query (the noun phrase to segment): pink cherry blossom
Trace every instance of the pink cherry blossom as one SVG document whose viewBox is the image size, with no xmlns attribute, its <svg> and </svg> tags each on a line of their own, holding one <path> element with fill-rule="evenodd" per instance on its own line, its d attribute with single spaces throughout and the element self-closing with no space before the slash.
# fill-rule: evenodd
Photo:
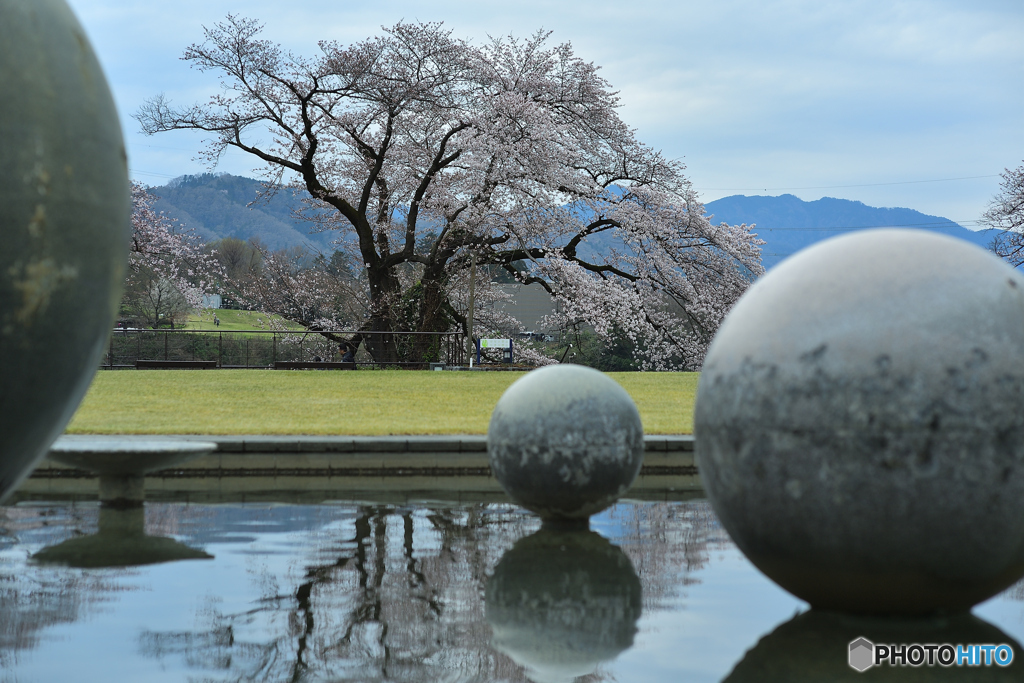
<svg viewBox="0 0 1024 683">
<path fill-rule="evenodd" d="M 154 209 L 155 198 L 139 183 L 133 182 L 131 187 L 132 205 L 132 230 L 128 278 L 139 277 L 143 271 L 148 271 L 169 282 L 182 293 L 190 306 L 197 307 L 201 305 L 204 296 L 212 291 L 215 282 L 223 278 L 223 272 L 214 254 L 204 251 L 202 240 L 191 230 L 185 228 Z"/>
<path fill-rule="evenodd" d="M 438 23 L 399 23 L 377 36 L 352 45 L 321 41 L 316 57 L 298 57 L 262 37 L 263 27 L 255 21 L 232 16 L 207 30 L 204 42 L 190 46 L 183 56 L 194 68 L 220 77 L 221 91 L 205 103 L 177 109 L 160 96 L 147 102 L 135 116 L 148 134 L 187 128 L 210 134 L 203 155 L 212 165 L 230 147 L 259 159 L 270 188 L 288 185 L 306 194 L 312 230 L 334 232 L 338 247 L 364 267 L 348 283 L 346 315 L 359 315 L 359 328 L 368 331 L 466 332 L 468 272 L 474 260 L 484 275 L 501 268 L 522 283 L 540 283 L 561 305 L 551 324 L 586 324 L 603 336 L 617 328 L 635 342 L 643 367 L 652 369 L 697 368 L 722 318 L 752 280 L 761 273 L 759 241 L 747 226 L 713 225 L 678 162 L 643 144 L 617 114 L 618 98 L 595 65 L 576 57 L 570 44 L 549 45 L 549 33 L 490 39 L 479 47 L 455 38 Z M 259 306 L 311 326 L 318 297 L 340 296 L 337 286 L 318 274 L 288 274 L 268 259 L 267 275 L 251 299 Z M 484 333 L 501 322 L 487 319 L 497 296 L 489 276 L 478 277 L 474 315 Z M 403 352 L 393 344 L 369 349 L 378 361 L 427 358 L 421 344 Z"/>
</svg>

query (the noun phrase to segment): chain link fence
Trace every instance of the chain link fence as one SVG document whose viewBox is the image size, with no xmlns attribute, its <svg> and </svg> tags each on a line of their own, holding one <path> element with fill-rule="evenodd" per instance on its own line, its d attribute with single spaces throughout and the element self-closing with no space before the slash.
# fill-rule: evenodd
<svg viewBox="0 0 1024 683">
<path fill-rule="evenodd" d="M 214 362 L 218 368 L 273 368 L 276 362 L 339 362 L 343 353 L 339 346 L 359 337 L 362 344 L 374 343 L 376 347 L 397 346 L 399 358 L 407 358 L 417 336 L 426 335 L 432 337 L 427 344 L 417 345 L 426 349 L 419 360 L 378 362 L 361 346 L 356 355 L 356 365 L 372 367 L 377 366 L 423 368 L 433 362 L 459 366 L 465 363 L 464 337 L 460 333 L 362 332 L 351 330 L 332 330 L 319 332 L 269 331 L 214 331 L 117 329 L 112 334 L 101 366 L 110 369 L 135 367 L 137 361 L 160 361 L 169 363 Z"/>
</svg>

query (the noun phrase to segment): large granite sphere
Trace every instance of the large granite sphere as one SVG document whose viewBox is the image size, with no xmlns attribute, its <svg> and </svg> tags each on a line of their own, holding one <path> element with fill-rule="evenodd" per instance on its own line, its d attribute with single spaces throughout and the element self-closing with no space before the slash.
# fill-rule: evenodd
<svg viewBox="0 0 1024 683">
<path fill-rule="evenodd" d="M 960 240 L 921 231 L 875 229 L 824 241 L 781 263 L 751 287 L 727 317 L 707 354 L 695 408 L 696 456 L 703 484 L 721 522 L 751 562 L 783 587 L 816 607 L 862 613 L 907 615 L 962 612 L 1013 583 L 1024 571 L 1024 278 L 992 254 Z"/>
<path fill-rule="evenodd" d="M 116 312 L 127 255 L 130 203 L 125 151 L 116 111 L 101 70 L 82 30 L 63 0 L 0 0 L 0 232 L 4 241 L 0 253 L 0 500 L 11 491 L 63 430 L 85 392 L 98 365 Z"/>
<path fill-rule="evenodd" d="M 492 645 L 525 668 L 530 679 L 539 683 L 568 683 L 593 672 L 601 663 L 613 660 L 623 651 L 632 646 L 642 608 L 642 587 L 630 560 L 622 550 L 593 531 L 566 531 L 544 528 L 518 542 L 502 556 L 485 588 L 485 615 L 493 633 Z"/>
<path fill-rule="evenodd" d="M 533 371 L 516 381 L 501 397 L 490 419 L 487 442 L 491 470 L 501 486 L 515 502 L 549 520 L 583 520 L 612 504 L 629 489 L 640 470 L 644 452 L 643 429 L 638 411 L 630 396 L 619 384 L 599 371 L 576 365 L 552 365 Z"/>
<path fill-rule="evenodd" d="M 1024 680 L 1024 661 L 1020 644 L 996 626 L 968 614 L 938 619 L 913 619 L 867 618 L 820 611 L 812 609 L 784 623 L 759 641 L 738 663 L 723 683 L 857 683 L 867 680 L 896 683 L 990 683 Z M 874 644 L 937 644 L 977 644 L 1008 645 L 1014 650 L 1014 660 L 1007 666 L 943 666 L 939 663 L 911 666 L 889 665 L 888 661 L 874 665 L 871 655 L 864 662 L 864 653 L 849 653 L 852 645 L 862 638 Z M 851 666 L 851 660 L 859 667 L 860 671 Z"/>
</svg>

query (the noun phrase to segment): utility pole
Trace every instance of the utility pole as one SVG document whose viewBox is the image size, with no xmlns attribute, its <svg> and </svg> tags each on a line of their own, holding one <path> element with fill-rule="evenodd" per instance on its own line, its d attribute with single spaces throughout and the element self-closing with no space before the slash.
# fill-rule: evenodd
<svg viewBox="0 0 1024 683">
<path fill-rule="evenodd" d="M 466 346 L 469 360 L 469 366 L 473 367 L 473 359 L 475 348 L 473 332 L 474 324 L 475 294 L 476 268 L 476 255 L 474 250 L 471 250 L 471 262 L 469 292 L 469 298 L 467 320 L 468 337 Z"/>
</svg>

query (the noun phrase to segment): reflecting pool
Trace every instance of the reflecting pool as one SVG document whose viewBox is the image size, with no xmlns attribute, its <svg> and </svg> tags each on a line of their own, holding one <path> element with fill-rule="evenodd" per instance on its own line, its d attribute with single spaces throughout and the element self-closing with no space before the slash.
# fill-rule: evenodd
<svg viewBox="0 0 1024 683">
<path fill-rule="evenodd" d="M 815 613 L 760 575 L 733 546 L 705 500 L 666 502 L 625 501 L 592 519 L 591 534 L 541 529 L 537 519 L 504 502 L 316 505 L 147 503 L 144 515 L 119 517 L 93 503 L 26 503 L 0 508 L 0 681 L 587 681 L 672 681 L 823 680 L 848 675 L 862 681 L 887 671 L 857 674 L 846 666 L 847 626 Z M 1024 592 L 1016 587 L 974 609 L 975 618 L 957 621 L 936 636 L 983 642 L 1003 639 L 1017 649 L 1024 638 Z M 901 680 L 1018 680 L 1020 670 L 923 668 L 890 672 L 915 675 Z M 150 563 L 125 566 L 134 557 Z"/>
</svg>

